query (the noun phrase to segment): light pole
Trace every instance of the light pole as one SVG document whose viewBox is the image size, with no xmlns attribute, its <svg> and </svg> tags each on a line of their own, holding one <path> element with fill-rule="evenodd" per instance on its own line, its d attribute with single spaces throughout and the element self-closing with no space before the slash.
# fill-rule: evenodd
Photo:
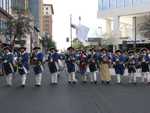
<svg viewBox="0 0 150 113">
<path fill-rule="evenodd" d="M 70 36 L 71 46 L 72 48 L 72 14 L 70 14 Z"/>
<path fill-rule="evenodd" d="M 136 33 L 137 31 L 135 30 L 137 29 L 136 26 L 137 21 L 136 23 L 136 17 L 133 17 L 134 23 L 134 49 L 136 49 L 136 45 L 137 39 Z"/>
</svg>

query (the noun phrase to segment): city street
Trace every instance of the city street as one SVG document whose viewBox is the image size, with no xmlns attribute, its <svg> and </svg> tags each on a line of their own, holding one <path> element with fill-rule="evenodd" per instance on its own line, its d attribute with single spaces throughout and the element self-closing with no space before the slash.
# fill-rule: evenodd
<svg viewBox="0 0 150 113">
<path fill-rule="evenodd" d="M 120 85 L 114 84 L 114 79 L 111 85 L 104 86 L 106 85 L 101 85 L 100 82 L 96 85 L 90 83 L 84 84 L 81 82 L 79 82 L 75 85 L 69 85 L 67 82 L 66 73 L 63 73 L 60 77 L 59 84 L 54 86 L 55 85 L 50 85 L 50 76 L 47 72 L 43 74 L 44 76 L 43 83 L 42 87 L 38 88 L 34 87 L 33 79 L 33 75 L 28 76 L 27 86 L 24 88 L 19 87 L 19 76 L 15 76 L 14 79 L 14 85 L 11 87 L 6 87 L 5 84 L 4 77 L 0 77 L 0 107 L 1 113 L 149 113 L 150 109 L 149 105 L 150 101 L 150 87 L 140 83 L 136 86 L 127 84 L 127 78 L 124 78 L 124 84 Z"/>
</svg>

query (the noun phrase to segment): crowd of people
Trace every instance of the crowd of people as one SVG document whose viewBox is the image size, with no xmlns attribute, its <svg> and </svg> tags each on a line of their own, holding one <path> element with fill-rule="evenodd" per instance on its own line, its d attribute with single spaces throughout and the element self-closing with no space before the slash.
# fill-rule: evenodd
<svg viewBox="0 0 150 113">
<path fill-rule="evenodd" d="M 81 76 L 80 77 L 83 83 L 90 82 L 96 84 L 97 84 L 98 80 L 98 76 L 100 76 L 101 80 L 100 78 L 102 84 L 110 84 L 111 80 L 111 75 L 110 68 L 113 68 L 115 70 L 116 78 L 116 83 L 119 84 L 122 82 L 122 75 L 123 77 L 126 69 L 128 70 L 129 82 L 130 83 L 136 84 L 137 82 L 137 72 L 141 74 L 141 82 L 145 83 L 150 84 L 150 50 L 146 48 L 144 48 L 138 51 L 139 52 L 132 50 L 126 51 L 116 50 L 115 52 L 111 52 L 106 49 L 107 48 L 97 49 L 93 48 L 84 50 L 82 49 L 74 49 L 73 47 L 69 47 L 66 52 L 60 53 L 54 48 L 49 48 L 48 53 L 49 54 L 45 54 L 42 52 L 40 47 L 34 47 L 32 53 L 27 53 L 25 47 L 20 47 L 17 51 L 13 51 L 13 49 L 9 46 L 4 46 L 0 52 L 0 65 L 1 73 L 5 74 L 6 79 L 6 83 L 8 86 L 12 86 L 12 82 L 14 74 L 18 73 L 21 77 L 21 87 L 25 87 L 27 79 L 27 76 L 30 75 L 30 69 L 33 69 L 35 77 L 35 85 L 36 87 L 40 87 L 42 83 L 43 72 L 45 69 L 44 70 L 44 65 L 48 66 L 50 74 L 49 73 L 51 85 L 52 84 L 58 84 L 58 81 L 59 77 L 63 71 L 67 73 L 68 81 L 69 84 L 76 84 L 78 80 L 77 81 L 77 76 Z"/>
</svg>

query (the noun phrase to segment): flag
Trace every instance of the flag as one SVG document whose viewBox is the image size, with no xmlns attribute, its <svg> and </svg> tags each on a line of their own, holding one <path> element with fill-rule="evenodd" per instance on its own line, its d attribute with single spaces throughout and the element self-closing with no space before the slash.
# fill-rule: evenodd
<svg viewBox="0 0 150 113">
<path fill-rule="evenodd" d="M 83 42 L 83 41 L 87 40 L 88 37 L 86 36 L 88 36 L 89 28 L 83 25 L 79 24 L 76 28 L 76 35 L 79 40 Z"/>
</svg>

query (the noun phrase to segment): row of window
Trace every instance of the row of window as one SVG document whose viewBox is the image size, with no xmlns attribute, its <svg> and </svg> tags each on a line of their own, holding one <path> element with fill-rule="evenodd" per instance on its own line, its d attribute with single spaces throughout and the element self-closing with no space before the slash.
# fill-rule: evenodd
<svg viewBox="0 0 150 113">
<path fill-rule="evenodd" d="M 118 8 L 126 8 L 133 7 L 137 6 L 150 4 L 150 0 L 99 0 L 99 5 L 98 3 L 99 7 L 99 10 L 104 10 Z"/>
<path fill-rule="evenodd" d="M 2 31 L 6 29 L 7 27 L 7 22 L 4 20 L 0 20 L 0 31 Z"/>
<path fill-rule="evenodd" d="M 11 4 L 12 0 L 0 0 L 0 7 L 7 11 L 8 12 L 12 11 L 11 10 Z"/>
</svg>

